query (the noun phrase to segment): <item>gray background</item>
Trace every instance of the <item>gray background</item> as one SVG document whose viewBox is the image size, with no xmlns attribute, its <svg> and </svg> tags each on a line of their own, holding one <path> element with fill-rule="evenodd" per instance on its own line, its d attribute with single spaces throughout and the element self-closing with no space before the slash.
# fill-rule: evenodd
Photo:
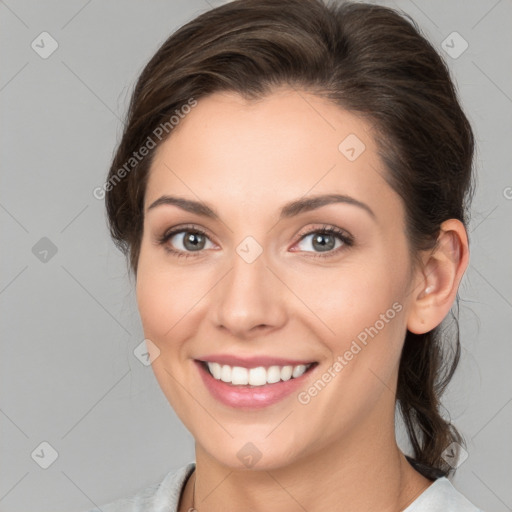
<svg viewBox="0 0 512 512">
<path fill-rule="evenodd" d="M 92 190 L 103 183 L 116 141 L 121 137 L 121 122 L 133 83 L 145 63 L 174 29 L 218 3 L 196 0 L 163 1 L 79 0 L 65 1 L 8 0 L 0 3 L 2 63 L 0 79 L 2 187 L 0 193 L 0 216 L 3 234 L 0 291 L 3 324 L 0 409 L 1 446 L 0 511 L 79 511 L 124 496 L 153 483 L 194 458 L 193 441 L 160 391 L 152 372 L 132 354 L 143 337 L 132 288 L 123 259 L 108 238 L 103 203 L 93 197 Z M 463 360 L 444 403 L 467 440 L 469 456 L 459 469 L 453 482 L 469 499 L 487 511 L 512 511 L 511 464 L 512 401 L 511 356 L 512 281 L 510 223 L 512 210 L 511 139 L 512 113 L 512 4 L 510 0 L 444 1 L 401 0 L 376 2 L 409 12 L 448 61 L 477 138 L 478 187 L 470 227 L 471 262 L 460 289 Z M 30 45 L 44 30 L 50 33 L 60 46 L 45 60 Z M 470 44 L 458 59 L 448 56 L 441 43 L 455 30 Z M 46 440 L 59 455 L 46 470 L 39 466 L 50 458 L 50 450 L 39 445 Z M 49 241 L 38 242 L 46 236 L 58 251 L 43 253 Z"/>
</svg>

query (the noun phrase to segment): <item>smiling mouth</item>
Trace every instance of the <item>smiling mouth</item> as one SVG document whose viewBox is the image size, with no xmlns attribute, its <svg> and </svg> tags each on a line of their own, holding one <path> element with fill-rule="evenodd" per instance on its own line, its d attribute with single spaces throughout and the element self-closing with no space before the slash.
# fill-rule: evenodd
<svg viewBox="0 0 512 512">
<path fill-rule="evenodd" d="M 217 381 L 221 381 L 227 384 L 238 387 L 251 388 L 266 386 L 300 378 L 318 365 L 318 362 L 313 362 L 306 364 L 277 366 L 279 365 L 265 366 L 260 366 L 252 368 L 247 368 L 238 366 L 222 365 L 220 363 L 197 360 L 208 374 Z"/>
</svg>

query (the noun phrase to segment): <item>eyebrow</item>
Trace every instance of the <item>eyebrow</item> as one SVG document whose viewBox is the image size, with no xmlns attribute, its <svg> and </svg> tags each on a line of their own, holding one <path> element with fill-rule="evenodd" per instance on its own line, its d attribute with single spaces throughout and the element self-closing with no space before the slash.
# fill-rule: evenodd
<svg viewBox="0 0 512 512">
<path fill-rule="evenodd" d="M 288 203 L 283 206 L 280 213 L 280 219 L 289 218 L 305 212 L 314 210 L 329 204 L 342 203 L 356 206 L 364 210 L 374 219 L 376 219 L 376 215 L 368 205 L 350 196 L 338 194 L 324 194 L 297 199 Z M 219 216 L 213 208 L 206 203 L 175 196 L 163 195 L 152 203 L 147 209 L 147 212 L 161 205 L 174 205 L 188 212 L 209 218 L 218 220 Z"/>
</svg>

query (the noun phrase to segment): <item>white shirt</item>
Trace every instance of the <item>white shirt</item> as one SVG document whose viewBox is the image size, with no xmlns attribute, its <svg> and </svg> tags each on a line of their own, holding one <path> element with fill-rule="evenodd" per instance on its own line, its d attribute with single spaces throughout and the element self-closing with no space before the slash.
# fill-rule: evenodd
<svg viewBox="0 0 512 512">
<path fill-rule="evenodd" d="M 178 503 L 183 489 L 189 477 L 195 469 L 195 462 L 191 462 L 174 472 L 168 473 L 161 483 L 148 487 L 129 498 L 121 499 L 86 512 L 178 512 Z M 457 491 L 446 477 L 441 477 L 436 480 L 402 512 L 483 512 L 466 499 L 462 494 Z"/>
</svg>

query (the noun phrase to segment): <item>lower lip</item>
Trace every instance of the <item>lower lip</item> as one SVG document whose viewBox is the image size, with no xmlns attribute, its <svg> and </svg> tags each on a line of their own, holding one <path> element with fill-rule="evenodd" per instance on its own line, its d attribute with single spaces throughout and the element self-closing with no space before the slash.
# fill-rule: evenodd
<svg viewBox="0 0 512 512">
<path fill-rule="evenodd" d="M 282 381 L 272 384 L 267 384 L 263 386 L 251 387 L 248 385 L 239 385 L 235 386 L 216 379 L 211 375 L 201 362 L 194 360 L 197 366 L 202 379 L 208 389 L 214 398 L 226 405 L 237 408 L 256 409 L 263 408 L 279 402 L 303 386 L 306 380 L 314 370 L 317 364 L 313 364 L 304 374 L 297 378 L 292 378 L 287 381 Z"/>
</svg>

